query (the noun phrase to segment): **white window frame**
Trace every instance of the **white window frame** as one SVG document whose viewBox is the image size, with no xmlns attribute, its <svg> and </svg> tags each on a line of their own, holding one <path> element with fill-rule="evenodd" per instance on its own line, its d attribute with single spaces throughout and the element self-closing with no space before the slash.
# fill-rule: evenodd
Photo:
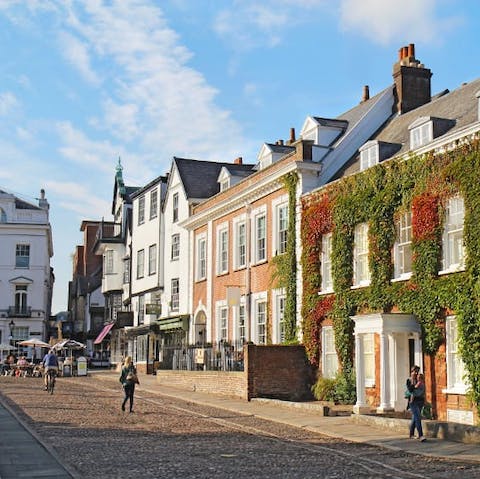
<svg viewBox="0 0 480 479">
<path fill-rule="evenodd" d="M 252 246 L 253 252 L 252 256 L 254 265 L 267 261 L 267 215 L 266 208 L 262 207 L 252 213 Z M 259 223 L 263 219 L 263 226 Z"/>
<path fill-rule="evenodd" d="M 145 320 L 145 296 L 142 294 L 138 295 L 137 308 L 138 322 L 137 320 L 138 325 L 140 325 L 144 324 Z"/>
<path fill-rule="evenodd" d="M 335 337 L 334 330 L 333 326 L 323 326 L 321 334 L 322 356 L 322 375 L 324 378 L 328 378 L 332 379 L 335 378 L 339 370 L 339 364 L 337 352 L 335 346 Z"/>
<path fill-rule="evenodd" d="M 26 315 L 28 310 L 28 285 L 16 285 L 15 288 L 14 302 L 15 306 L 15 314 L 22 315 Z"/>
<path fill-rule="evenodd" d="M 221 192 L 224 191 L 229 188 L 230 184 L 230 179 L 229 178 L 222 180 L 220 183 L 220 190 Z"/>
<path fill-rule="evenodd" d="M 235 269 L 241 269 L 246 267 L 247 261 L 247 226 L 244 214 L 240 217 L 235 219 L 233 223 L 234 233 L 234 265 Z"/>
<path fill-rule="evenodd" d="M 362 334 L 363 348 L 363 358 L 365 378 L 365 387 L 371 387 L 375 386 L 375 333 L 368 333 Z"/>
<path fill-rule="evenodd" d="M 114 251 L 110 249 L 105 250 L 104 263 L 104 274 L 106 275 L 110 274 L 114 274 Z"/>
<path fill-rule="evenodd" d="M 140 279 L 144 277 L 144 269 L 145 253 L 144 249 L 142 249 L 137 251 L 137 262 L 136 275 L 137 279 Z"/>
<path fill-rule="evenodd" d="M 144 224 L 145 220 L 145 196 L 143 195 L 139 197 L 138 202 L 138 225 L 140 225 Z"/>
<path fill-rule="evenodd" d="M 172 234 L 171 241 L 171 261 L 178 260 L 180 256 L 180 234 L 178 233 L 174 233 L 176 234 Z"/>
<path fill-rule="evenodd" d="M 394 280 L 405 280 L 410 278 L 412 274 L 412 214 L 410 210 L 400 215 L 400 216 L 395 223 L 396 237 L 394 245 Z"/>
<path fill-rule="evenodd" d="M 178 192 L 177 192 L 173 194 L 172 201 L 172 222 L 174 223 L 178 222 L 179 214 L 179 196 Z"/>
<path fill-rule="evenodd" d="M 235 311 L 236 315 L 235 335 L 235 339 L 240 342 L 245 342 L 247 338 L 247 314 L 245 302 L 244 298 L 242 298 L 238 306 Z"/>
<path fill-rule="evenodd" d="M 448 316 L 446 319 L 446 355 L 447 377 L 447 389 L 441 392 L 453 394 L 466 394 L 469 387 L 468 381 L 466 381 L 465 376 L 466 371 L 464 363 L 460 355 L 459 349 L 458 328 L 457 318 L 454 316 Z"/>
<path fill-rule="evenodd" d="M 379 163 L 379 147 L 378 143 L 371 145 L 366 147 L 360 150 L 360 171 L 363 171 Z"/>
<path fill-rule="evenodd" d="M 158 213 L 158 189 L 156 188 L 150 192 L 150 219 L 153 219 L 157 217 Z"/>
<path fill-rule="evenodd" d="M 430 119 L 421 124 L 415 125 L 410 129 L 410 147 L 412 150 L 420 147 L 429 143 L 433 140 L 433 121 Z"/>
<path fill-rule="evenodd" d="M 322 235 L 321 258 L 321 293 L 329 293 L 333 292 L 333 286 L 332 265 L 331 261 L 332 255 L 332 241 L 333 235 L 331 232 L 326 234 Z"/>
<path fill-rule="evenodd" d="M 217 274 L 223 274 L 228 273 L 229 253 L 229 234 L 228 223 L 224 223 L 217 228 Z"/>
<path fill-rule="evenodd" d="M 464 235 L 464 221 L 465 207 L 463 197 L 456 196 L 448 199 L 445 214 L 445 221 L 442 242 L 442 271 L 439 273 L 446 273 L 465 270 L 465 248 L 463 243 Z"/>
<path fill-rule="evenodd" d="M 271 206 L 272 226 L 272 250 L 275 255 L 285 254 L 287 248 L 288 228 L 289 215 L 288 208 L 288 195 L 282 195 L 282 196 L 273 201 Z"/>
<path fill-rule="evenodd" d="M 228 322 L 229 320 L 228 315 L 229 309 L 227 304 L 223 301 L 217 303 L 217 327 L 216 336 L 218 342 L 223 341 L 228 341 Z"/>
<path fill-rule="evenodd" d="M 266 344 L 267 336 L 267 292 L 260 292 L 258 293 L 252 294 L 251 312 L 252 324 L 252 332 L 251 330 L 252 341 L 256 344 Z M 259 310 L 260 307 L 264 307 L 264 311 Z"/>
<path fill-rule="evenodd" d="M 206 239 L 206 235 L 202 235 L 197 237 L 197 253 L 196 257 L 197 259 L 196 277 L 197 281 L 203 280 L 206 278 L 207 266 L 207 256 Z"/>
<path fill-rule="evenodd" d="M 369 228 L 367 223 L 361 223 L 356 225 L 354 232 L 354 245 L 353 258 L 354 262 L 353 275 L 353 287 L 362 287 L 370 285 L 370 272 L 368 260 L 369 253 L 368 244 L 368 236 Z"/>
<path fill-rule="evenodd" d="M 30 265 L 30 261 L 31 251 L 30 244 L 19 243 L 16 244 L 15 261 L 15 268 L 29 269 Z"/>
<path fill-rule="evenodd" d="M 281 288 L 272 291 L 273 306 L 272 335 L 272 342 L 275 344 L 282 344 L 285 340 L 285 316 L 286 296 L 286 292 L 285 288 Z"/>
<path fill-rule="evenodd" d="M 178 278 L 172 278 L 171 281 L 171 290 L 170 307 L 171 311 L 177 311 L 179 310 L 180 302 L 180 279 Z"/>
<path fill-rule="evenodd" d="M 123 270 L 123 284 L 129 284 L 130 282 L 130 270 L 131 262 L 130 257 L 128 257 L 124 259 Z"/>
<path fill-rule="evenodd" d="M 157 246 L 158 245 L 154 244 L 149 246 L 149 275 L 151 275 L 156 274 L 157 270 Z"/>
</svg>

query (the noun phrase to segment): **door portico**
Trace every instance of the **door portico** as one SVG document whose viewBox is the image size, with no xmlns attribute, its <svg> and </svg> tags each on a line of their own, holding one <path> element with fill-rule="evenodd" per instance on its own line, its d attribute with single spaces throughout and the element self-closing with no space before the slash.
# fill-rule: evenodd
<svg viewBox="0 0 480 479">
<path fill-rule="evenodd" d="M 373 405 L 367 404 L 366 391 L 366 377 L 364 363 L 364 337 L 368 334 L 374 334 L 378 336 L 380 358 L 378 362 L 380 366 L 379 376 L 380 382 L 378 387 L 380 395 L 380 402 L 376 407 L 376 412 L 401 411 L 405 410 L 405 401 L 404 397 L 405 381 L 408 376 L 412 361 L 422 368 L 421 331 L 420 326 L 413 315 L 398 313 L 376 313 L 351 317 L 355 323 L 354 333 L 355 337 L 355 358 L 357 401 L 354 407 L 354 413 L 361 413 L 369 411 Z"/>
</svg>

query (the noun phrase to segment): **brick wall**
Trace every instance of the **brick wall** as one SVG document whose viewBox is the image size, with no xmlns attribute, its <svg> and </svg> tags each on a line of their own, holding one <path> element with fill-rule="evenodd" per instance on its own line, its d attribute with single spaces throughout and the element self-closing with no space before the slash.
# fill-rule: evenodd
<svg viewBox="0 0 480 479">
<path fill-rule="evenodd" d="M 193 391 L 236 397 L 243 399 L 247 399 L 247 394 L 246 373 L 242 372 L 203 371 L 181 371 L 157 370 L 157 383 L 165 386 Z"/>
<path fill-rule="evenodd" d="M 303 346 L 267 346 L 245 345 L 245 372 L 197 371 L 182 371 L 158 370 L 156 378 L 160 385 L 193 391 L 236 397 L 248 400 L 254 397 L 260 397 L 293 400 L 312 399 L 310 388 L 312 380 L 311 370 L 306 359 L 305 351 Z"/>
<path fill-rule="evenodd" d="M 304 346 L 264 346 L 246 345 L 245 350 L 246 373 L 248 377 L 248 398 L 263 397 L 290 400 L 312 399 L 310 388 L 312 381 L 312 373 L 306 358 Z"/>
</svg>

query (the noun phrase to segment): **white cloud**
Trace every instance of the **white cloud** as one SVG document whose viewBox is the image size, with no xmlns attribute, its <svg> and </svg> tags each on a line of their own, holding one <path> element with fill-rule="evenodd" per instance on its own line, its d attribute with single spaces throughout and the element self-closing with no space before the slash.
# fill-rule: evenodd
<svg viewBox="0 0 480 479">
<path fill-rule="evenodd" d="M 97 75 L 90 65 L 90 58 L 88 50 L 88 46 L 77 38 L 67 32 L 64 31 L 59 33 L 59 42 L 62 48 L 62 52 L 67 61 L 73 65 L 88 82 L 97 85 L 100 81 Z"/>
<path fill-rule="evenodd" d="M 217 14 L 213 22 L 213 30 L 236 51 L 245 51 L 260 47 L 274 47 L 278 45 L 287 31 L 303 23 L 311 21 L 315 18 L 314 14 L 323 11 L 328 4 L 328 0 L 265 0 L 261 2 L 254 0 L 235 0 L 229 8 L 225 8 Z"/>
<path fill-rule="evenodd" d="M 109 63 L 109 71 L 100 72 L 109 88 L 104 90 L 103 117 L 96 117 L 92 124 L 126 143 L 134 145 L 140 153 L 171 158 L 172 155 L 195 156 L 201 159 L 224 159 L 234 155 L 235 145 L 243 143 L 239 126 L 232 119 L 229 112 L 218 107 L 215 103 L 217 91 L 208 84 L 202 74 L 187 65 L 193 54 L 181 44 L 177 34 L 167 26 L 161 10 L 147 1 L 135 0 L 112 1 L 108 7 L 99 2 L 93 1 L 86 2 L 85 12 L 69 9 L 68 24 L 90 54 L 90 65 L 95 63 L 95 57 Z"/>
<path fill-rule="evenodd" d="M 0 92 L 0 116 L 4 116 L 9 115 L 16 109 L 19 103 L 16 97 L 13 93 L 9 92 Z"/>
<path fill-rule="evenodd" d="M 64 182 L 48 181 L 45 185 L 50 197 L 56 197 L 55 206 L 63 208 L 69 211 L 76 212 L 80 218 L 96 219 L 102 217 L 108 217 L 110 206 L 109 202 L 99 197 L 93 192 L 82 184 L 73 182 Z"/>
<path fill-rule="evenodd" d="M 356 0 L 342 0 L 340 8 L 340 22 L 344 30 L 358 32 L 376 43 L 387 44 L 393 41 L 402 42 L 413 42 L 420 41 L 429 42 L 444 37 L 447 32 L 457 26 L 460 21 L 459 17 L 438 18 L 436 11 L 439 0 L 403 0 L 400 5 L 397 1 L 373 0 L 364 0 L 360 3 Z"/>
</svg>

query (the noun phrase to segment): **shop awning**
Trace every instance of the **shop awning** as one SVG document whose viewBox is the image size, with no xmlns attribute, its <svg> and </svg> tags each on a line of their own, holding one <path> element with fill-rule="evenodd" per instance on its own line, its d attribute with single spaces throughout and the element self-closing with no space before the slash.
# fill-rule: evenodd
<svg viewBox="0 0 480 479">
<path fill-rule="evenodd" d="M 125 329 L 125 334 L 126 332 L 127 337 L 132 338 L 148 334 L 151 332 L 156 333 L 158 332 L 158 326 L 156 323 L 152 323 L 148 325 L 141 325 Z"/>
<path fill-rule="evenodd" d="M 105 326 L 104 327 L 97 337 L 94 342 L 94 344 L 101 344 L 105 337 L 110 331 L 114 325 L 114 323 L 110 323 Z"/>
</svg>

